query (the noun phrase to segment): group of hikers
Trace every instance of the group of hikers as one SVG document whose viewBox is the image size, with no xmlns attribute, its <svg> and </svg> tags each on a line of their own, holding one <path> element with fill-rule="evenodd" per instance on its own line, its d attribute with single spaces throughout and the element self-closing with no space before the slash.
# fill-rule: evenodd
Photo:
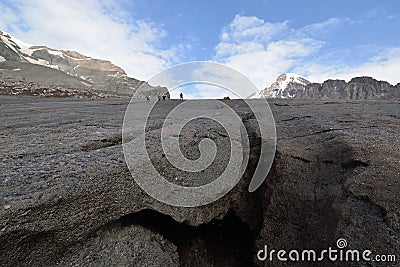
<svg viewBox="0 0 400 267">
<path fill-rule="evenodd" d="M 165 94 L 162 95 L 162 97 L 159 93 L 158 96 L 158 101 L 161 101 L 161 99 L 164 100 L 166 100 L 167 95 Z M 147 95 L 146 98 L 147 102 L 150 102 L 150 96 Z M 180 93 L 180 100 L 184 101 L 183 100 L 183 93 Z"/>
</svg>

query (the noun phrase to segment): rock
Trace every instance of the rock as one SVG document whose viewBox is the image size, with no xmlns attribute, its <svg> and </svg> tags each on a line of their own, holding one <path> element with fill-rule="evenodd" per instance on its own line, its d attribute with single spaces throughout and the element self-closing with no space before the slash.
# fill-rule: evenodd
<svg viewBox="0 0 400 267">
<path fill-rule="evenodd" d="M 321 83 L 323 84 L 317 83 L 312 83 L 305 86 L 304 90 L 299 90 L 295 97 L 295 98 L 310 99 L 340 99 L 345 88 L 347 84 L 344 80 L 328 80 Z"/>
<path fill-rule="evenodd" d="M 248 193 L 247 189 L 258 154 L 252 154 L 249 168 L 237 186 L 224 197 L 214 203 L 196 208 L 173 207 L 159 202 L 150 197 L 137 186 L 125 164 L 121 143 L 121 126 L 128 101 L 124 99 L 80 100 L 0 96 L 0 103 L 2 111 L 0 134 L 7 149 L 1 149 L 0 206 L 12 205 L 12 209 L 0 209 L 0 254 L 3 267 L 19 264 L 54 265 L 58 262 L 84 264 L 87 251 L 94 250 L 99 254 L 113 253 L 110 249 L 98 246 L 105 240 L 116 245 L 121 240 L 121 260 L 129 259 L 136 252 L 128 250 L 127 237 L 139 233 L 138 242 L 151 236 L 164 240 L 151 242 L 152 247 L 159 248 L 166 244 L 164 262 L 174 259 L 176 254 L 169 244 L 176 244 L 178 252 L 189 256 L 197 249 L 199 254 L 185 262 L 200 262 L 203 258 L 205 265 L 215 262 L 216 257 L 209 254 L 218 250 L 211 247 L 229 243 L 211 239 L 207 245 L 203 245 L 204 238 L 190 237 L 190 232 L 180 232 L 192 243 L 185 251 L 176 240 L 174 231 L 166 235 L 164 230 L 153 229 L 151 223 L 165 215 L 176 223 L 177 230 L 191 224 L 191 229 L 210 225 L 232 213 L 247 224 L 255 237 L 254 247 L 246 246 L 247 254 L 254 255 L 264 244 L 278 249 L 307 248 L 319 249 L 334 246 L 338 238 L 346 238 L 350 248 L 372 247 L 375 252 L 399 254 L 399 220 L 400 214 L 399 191 L 399 103 L 388 101 L 274 101 L 270 105 L 275 117 L 278 138 L 277 155 L 272 169 L 264 185 L 254 193 Z M 188 157 L 196 157 L 198 142 L 206 135 L 223 144 L 226 135 L 215 127 L 200 120 L 183 132 L 182 140 Z M 260 141 L 248 111 L 236 100 L 228 101 L 242 117 L 251 130 L 250 137 L 256 147 Z M 157 216 L 149 222 L 144 217 L 122 227 L 123 218 L 140 213 L 145 210 L 157 212 Z M 150 122 L 149 136 L 155 136 L 162 123 L 155 115 Z M 160 102 L 159 111 L 168 110 L 178 103 L 171 100 Z M 175 183 L 185 182 L 177 173 L 163 169 Z M 163 157 L 153 154 L 156 164 L 166 164 Z M 219 172 L 227 158 L 221 157 L 221 166 L 215 166 L 215 171 Z M 254 259 L 254 263 L 261 266 L 269 264 Z M 220 262 L 232 263 L 228 256 Z M 245 232 L 239 226 L 235 229 L 238 233 Z M 266 108 L 260 101 L 259 108 Z M 61 168 L 58 162 L 66 162 Z"/>
<path fill-rule="evenodd" d="M 399 216 L 400 208 L 399 157 L 399 137 L 395 132 L 399 130 L 398 121 L 389 118 L 400 111 L 398 102 L 387 102 L 383 105 L 379 102 L 364 102 L 343 104 L 323 104 L 322 108 L 308 102 L 293 102 L 290 106 L 274 108 L 278 131 L 277 155 L 272 170 L 267 179 L 264 200 L 264 221 L 254 247 L 255 252 L 267 245 L 269 249 L 301 250 L 312 249 L 319 251 L 332 247 L 337 250 L 336 241 L 343 237 L 348 243 L 347 249 L 372 250 L 374 254 L 400 255 L 400 225 Z M 288 263 L 278 261 L 275 256 L 272 266 L 304 266 L 304 262 Z M 254 262 L 259 266 L 270 266 L 271 262 L 267 260 L 263 262 L 254 257 Z M 353 262 L 351 266 L 366 266 L 362 260 L 358 263 Z M 343 263 L 335 262 L 334 266 L 343 266 Z M 324 260 L 325 264 L 333 264 L 328 260 Z M 293 118 L 287 118 L 289 113 Z"/>
<path fill-rule="evenodd" d="M 398 88 L 389 84 L 387 81 L 378 81 L 370 77 L 357 77 L 352 79 L 347 83 L 343 80 L 328 80 L 322 83 L 323 84 L 315 83 L 307 84 L 304 88 L 304 90 L 298 90 L 295 98 L 304 99 L 334 99 L 357 100 L 370 100 L 377 99 L 398 100 Z"/>
<path fill-rule="evenodd" d="M 385 81 L 378 81 L 370 77 L 357 77 L 350 80 L 350 81 L 345 88 L 342 94 L 342 98 L 348 100 L 372 99 L 383 98 L 392 92 L 396 88 Z"/>
<path fill-rule="evenodd" d="M 66 86 L 55 86 L 43 84 L 40 82 L 36 83 L 31 81 L 27 82 L 24 79 L 24 74 L 21 76 L 14 77 L 10 75 L 4 69 L 0 71 L 0 95 L 16 95 L 29 96 L 52 97 L 86 98 L 98 98 L 117 97 L 121 95 L 93 90 L 72 89 Z M 17 64 L 21 64 L 26 67 L 31 63 L 29 63 L 2 62 L 0 64 L 0 68 L 5 66 L 5 68 L 14 67 L 21 67 L 21 66 Z M 42 66 L 36 66 L 36 68 L 47 68 Z M 24 67 L 22 67 L 24 71 Z"/>
<path fill-rule="evenodd" d="M 72 247 L 64 254 L 61 260 L 56 264 L 59 266 L 149 266 L 179 266 L 179 257 L 176 250 L 176 246 L 166 240 L 158 234 L 137 225 L 125 226 L 117 225 L 115 226 L 110 226 L 103 230 L 98 231 L 94 236 L 90 238 L 85 242 Z"/>
</svg>

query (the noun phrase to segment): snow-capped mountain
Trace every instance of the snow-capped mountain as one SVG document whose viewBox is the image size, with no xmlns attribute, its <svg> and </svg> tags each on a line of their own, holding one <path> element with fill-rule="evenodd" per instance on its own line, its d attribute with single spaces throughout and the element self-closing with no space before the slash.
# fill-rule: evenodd
<svg viewBox="0 0 400 267">
<path fill-rule="evenodd" d="M 0 31 L 0 67 L 2 76 L 10 77 L 50 85 L 65 86 L 73 88 L 101 91 L 132 95 L 132 92 L 140 86 L 143 82 L 133 78 L 128 77 L 124 70 L 108 61 L 89 57 L 74 51 L 53 49 L 46 46 L 34 46 L 21 41 L 7 33 Z"/>
<path fill-rule="evenodd" d="M 322 83 L 311 83 L 299 75 L 292 73 L 287 73 L 279 76 L 274 83 L 260 92 L 251 94 L 248 98 L 252 98 L 255 99 L 265 97 L 265 98 L 314 99 L 334 99 L 357 100 L 377 99 L 396 100 L 400 100 L 400 83 L 394 86 L 385 81 L 379 81 L 369 77 L 356 77 L 347 82 L 344 80 L 334 80 L 330 79 L 325 81 Z"/>
<path fill-rule="evenodd" d="M 124 70 L 108 61 L 96 59 L 82 55 L 73 51 L 53 49 L 45 46 L 34 46 L 21 41 L 14 37 L 13 37 L 6 33 L 0 31 L 0 36 L 2 44 L 2 52 L 6 52 L 0 54 L 0 61 L 12 61 L 27 62 L 44 66 L 59 70 L 87 81 L 90 84 L 104 81 L 109 77 L 119 78 L 127 76 Z"/>
<path fill-rule="evenodd" d="M 294 98 L 298 91 L 303 91 L 307 85 L 311 83 L 301 76 L 294 73 L 285 73 L 278 76 L 275 82 L 270 86 L 259 92 L 251 94 L 248 98 L 259 98 L 263 97 L 272 98 Z"/>
</svg>

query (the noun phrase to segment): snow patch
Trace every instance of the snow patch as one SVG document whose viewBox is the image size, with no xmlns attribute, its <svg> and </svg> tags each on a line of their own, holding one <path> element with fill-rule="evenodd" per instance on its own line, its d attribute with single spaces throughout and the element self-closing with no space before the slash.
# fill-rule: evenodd
<svg viewBox="0 0 400 267">
<path fill-rule="evenodd" d="M 48 49 L 47 52 L 50 54 L 59 56 L 64 57 L 64 54 L 60 51 L 52 50 Z"/>
<path fill-rule="evenodd" d="M 92 60 L 93 59 L 89 57 L 81 59 L 82 58 L 76 58 L 66 54 L 63 54 L 63 56 L 71 59 L 77 61 L 78 61 Z"/>
<path fill-rule="evenodd" d="M 91 84 L 81 81 L 81 83 L 88 87 L 92 86 L 91 85 Z"/>
<path fill-rule="evenodd" d="M 40 65 L 53 68 L 58 69 L 58 66 L 54 65 L 49 65 L 51 64 L 47 61 L 42 59 L 36 59 L 29 57 L 24 57 L 27 61 L 33 64 Z"/>
<path fill-rule="evenodd" d="M 33 45 L 26 43 L 16 38 L 5 32 L 4 31 L 2 36 L 1 34 L 1 38 L 3 42 L 7 44 L 11 49 L 17 53 L 19 52 L 25 54 L 31 57 L 34 50 L 30 48 L 33 46 Z M 20 49 L 16 49 L 15 46 L 18 46 L 19 48 Z"/>
<path fill-rule="evenodd" d="M 109 77 L 118 78 L 119 74 L 119 72 L 115 73 L 117 74 L 108 74 L 107 77 Z"/>
</svg>

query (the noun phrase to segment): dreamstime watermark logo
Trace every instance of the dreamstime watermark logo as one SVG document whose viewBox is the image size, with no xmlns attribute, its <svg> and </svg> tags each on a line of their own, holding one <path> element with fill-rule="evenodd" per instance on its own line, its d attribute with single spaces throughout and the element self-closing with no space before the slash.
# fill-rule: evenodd
<svg viewBox="0 0 400 267">
<path fill-rule="evenodd" d="M 275 125 L 272 113 L 266 100 L 250 101 L 246 100 L 248 92 L 257 92 L 257 88 L 247 77 L 238 71 L 222 64 L 207 62 L 190 62 L 169 68 L 157 74 L 141 85 L 132 98 L 125 114 L 122 132 L 124 154 L 129 169 L 136 183 L 147 193 L 154 198 L 169 205 L 185 207 L 195 207 L 211 203 L 226 195 L 241 179 L 248 165 L 251 153 L 257 146 L 258 161 L 248 188 L 249 193 L 255 191 L 264 181 L 271 167 L 275 153 L 276 139 Z M 163 100 L 163 96 L 149 96 L 157 85 L 167 87 L 170 94 L 177 95 L 185 89 L 185 94 L 201 94 L 203 89 L 208 93 L 211 89 L 242 100 L 224 101 L 214 99 L 200 100 Z M 244 118 L 252 120 L 252 131 L 256 131 L 262 143 L 252 146 L 252 138 L 249 138 L 249 128 L 244 122 Z M 202 129 L 214 124 L 215 129 L 208 131 Z M 182 142 L 192 139 L 196 146 Z M 196 150 L 194 154 L 186 149 Z M 206 184 L 201 182 L 207 180 Z"/>
<path fill-rule="evenodd" d="M 363 261 L 368 262 L 390 262 L 392 263 L 396 261 L 396 256 L 392 254 L 373 254 L 372 250 L 367 250 L 347 249 L 348 245 L 347 240 L 343 238 L 339 238 L 336 243 L 336 247 L 331 247 L 317 252 L 317 251 L 312 249 L 302 250 L 277 250 L 273 249 L 269 250 L 267 245 L 262 249 L 257 252 L 257 259 L 261 261 L 288 261 L 297 262 L 301 261 L 306 262 L 317 262 L 327 260 L 334 262 L 336 261 L 345 262 Z"/>
</svg>

